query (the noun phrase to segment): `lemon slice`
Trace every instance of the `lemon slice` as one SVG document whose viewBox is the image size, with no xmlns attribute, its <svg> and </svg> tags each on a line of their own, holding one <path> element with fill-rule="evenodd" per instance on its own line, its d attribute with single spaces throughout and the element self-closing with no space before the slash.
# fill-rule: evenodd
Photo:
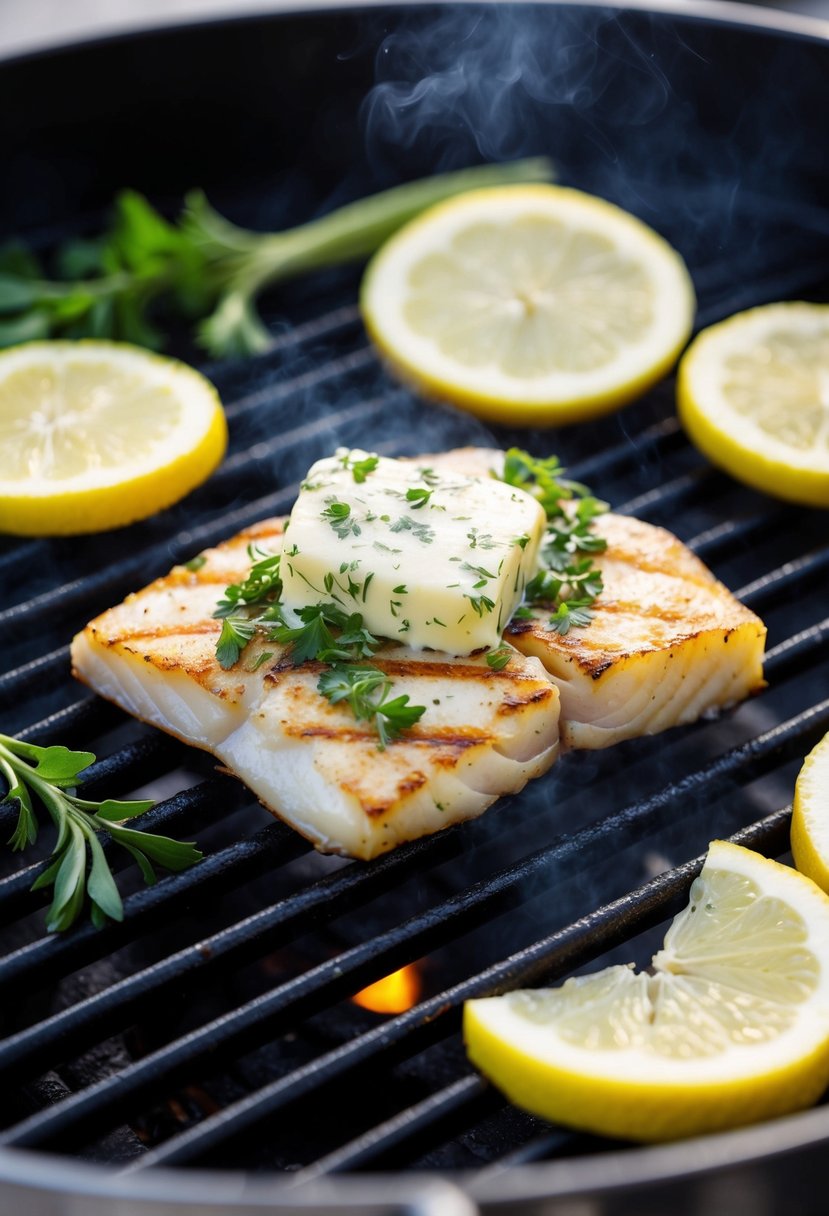
<svg viewBox="0 0 829 1216">
<path fill-rule="evenodd" d="M 686 909 L 675 918 L 653 963 L 653 976 L 618 965 L 549 990 L 521 991 L 466 1003 L 464 1028 L 470 1058 L 515 1103 L 552 1121 L 611 1136 L 646 1141 L 664 1140 L 746 1124 L 806 1107 L 818 1098 L 829 1081 L 829 899 L 808 879 L 792 869 L 726 842 L 714 842 Z"/>
<path fill-rule="evenodd" d="M 791 845 L 795 865 L 825 891 L 829 893 L 829 733 L 806 758 L 796 782 L 791 831 Z"/>
<path fill-rule="evenodd" d="M 816 506 L 829 506 L 829 306 L 795 302 L 770 305 L 743 312 L 702 332 L 691 345 L 680 363 L 677 392 L 680 418 L 692 441 L 715 463 L 746 484 L 784 499 Z"/>
<path fill-rule="evenodd" d="M 427 391 L 494 422 L 551 425 L 583 419 L 615 409 L 645 390 L 670 368 L 690 335 L 695 305 L 693 287 L 682 259 L 663 239 L 633 216 L 606 202 L 576 190 L 546 185 L 519 185 L 471 191 L 429 209 L 386 241 L 369 265 L 361 291 L 361 306 L 368 333 L 395 368 Z"/>
<path fill-rule="evenodd" d="M 26 344 L 0 353 L 0 449 L 4 456 L 0 473 L 0 531 L 23 535 L 73 534 L 115 528 L 145 517 L 178 500 L 206 478 L 222 459 L 227 443 L 227 425 L 215 388 L 201 375 L 180 361 L 159 357 L 132 345 L 99 341 L 45 341 Z"/>
</svg>

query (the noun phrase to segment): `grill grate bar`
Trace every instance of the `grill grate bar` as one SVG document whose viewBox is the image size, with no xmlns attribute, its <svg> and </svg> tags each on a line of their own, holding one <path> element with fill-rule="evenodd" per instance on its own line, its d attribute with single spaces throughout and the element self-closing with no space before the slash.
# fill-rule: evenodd
<svg viewBox="0 0 829 1216">
<path fill-rule="evenodd" d="M 166 833 L 172 830 L 180 834 L 196 832 L 212 819 L 223 819 L 235 803 L 241 805 L 246 799 L 241 788 L 228 780 L 214 779 L 184 790 L 154 807 L 133 822 L 141 831 Z M 25 867 L 0 881 L 0 911 L 8 922 L 16 915 L 26 914 L 46 905 L 51 897 L 47 891 L 31 891 L 31 885 L 49 866 L 50 858 Z M 108 836 L 101 836 L 100 841 L 113 872 L 121 872 L 133 864 L 126 850 L 118 849 Z M 139 764 L 144 748 L 132 763 Z M 6 962 L 0 958 L 0 975 Z"/>
<path fill-rule="evenodd" d="M 773 605 L 779 603 L 784 593 L 792 591 L 814 581 L 818 576 L 826 574 L 829 570 L 829 545 L 788 562 L 770 573 L 762 575 L 743 587 L 734 594 L 748 606 L 768 608 Z"/>
<path fill-rule="evenodd" d="M 561 837 L 499 873 L 398 926 L 312 970 L 183 1039 L 170 1044 L 124 1070 L 116 1080 L 93 1087 L 55 1109 L 37 1115 L 8 1135 L 7 1143 L 28 1145 L 78 1136 L 89 1119 L 96 1125 L 105 1111 L 175 1075 L 210 1051 L 215 1059 L 219 1036 L 223 1053 L 249 1037 L 254 1028 L 273 1030 L 275 1018 L 305 1014 L 311 996 L 346 995 L 447 940 L 450 933 L 480 921 L 481 914 L 495 915 L 521 903 L 536 886 L 529 881 L 554 865 L 582 868 L 592 859 L 631 845 L 659 823 L 664 808 L 703 788 L 710 793 L 738 776 L 746 781 L 803 749 L 803 742 L 829 727 L 829 699 L 716 759 L 712 764 L 666 786 L 656 794 L 567 837 Z M 37 1029 L 23 1032 L 0 1046 L 3 1068 L 12 1069 L 36 1057 L 41 1045 Z M 40 1025 L 44 1046 L 63 1044 L 85 1031 L 71 1010 Z M 86 1003 L 112 1026 L 118 1000 L 133 994 L 126 981 Z M 363 882 L 372 869 L 362 870 L 355 880 L 348 867 L 322 884 L 322 905 L 327 907 L 326 891 L 344 881 Z M 285 905 L 302 905 L 314 894 L 314 887 L 268 911 L 268 917 L 286 915 Z M 205 960 L 192 952 L 183 952 L 189 967 L 204 965 Z M 401 851 L 380 859 L 392 873 Z M 226 944 L 232 946 L 243 925 L 227 931 Z M 213 958 L 226 948 L 221 941 L 209 947 Z M 442 837 L 426 839 L 423 852 Z M 267 922 L 264 913 L 250 921 Z M 174 975 L 179 959 L 170 960 Z"/>
<path fill-rule="evenodd" d="M 743 286 L 721 297 L 701 303 L 695 319 L 695 328 L 697 332 L 715 323 L 751 307 L 788 299 L 797 299 L 804 293 L 817 289 L 823 289 L 829 277 L 829 259 L 824 258 L 804 261 L 801 254 L 800 260 L 762 275 L 751 277 Z M 729 282 L 736 281 L 732 275 Z"/>
<path fill-rule="evenodd" d="M 333 425 L 342 426 L 356 422 L 366 422 L 375 415 L 391 408 L 395 399 L 400 398 L 402 393 L 398 390 L 365 401 L 361 401 L 330 416 L 326 414 L 288 432 L 281 432 L 270 439 L 260 441 L 244 451 L 226 457 L 213 479 L 214 485 L 221 486 L 225 478 L 230 481 L 253 469 L 265 459 L 276 454 L 283 454 L 296 445 L 306 443 L 320 435 L 330 433 Z"/>
<path fill-rule="evenodd" d="M 7 705 L 12 703 L 19 693 L 31 692 L 37 680 L 50 677 L 68 669 L 69 657 L 69 646 L 62 646 L 25 663 L 0 675 L 0 705 Z"/>
<path fill-rule="evenodd" d="M 679 911 L 692 881 L 699 874 L 704 858 L 697 858 L 650 881 L 640 888 L 596 910 L 577 921 L 411 1009 L 236 1102 L 132 1163 L 125 1172 L 198 1159 L 289 1105 L 359 1067 L 416 1052 L 457 1030 L 464 1000 L 499 994 L 515 987 L 554 980 Z M 735 834 L 729 839 L 768 854 L 778 854 L 788 847 L 789 807 Z"/>
<path fill-rule="evenodd" d="M 104 732 L 120 721 L 126 720 L 125 713 L 111 704 L 96 696 L 86 696 L 38 721 L 16 731 L 17 738 L 33 743 L 44 744 L 56 739 L 62 742 L 80 737 L 89 738 Z"/>
<path fill-rule="evenodd" d="M 408 876 L 458 853 L 457 833 L 451 830 L 443 836 L 428 837 L 380 858 L 370 866 L 351 865 L 221 931 L 192 945 L 43 1021 L 0 1042 L 0 1075 L 17 1077 L 45 1066 L 90 1043 L 103 1025 L 110 1031 L 126 1024 L 137 1006 L 190 976 L 205 973 L 230 963 L 235 965 L 282 945 L 312 924 L 322 924 L 383 893 Z M 225 1040 L 234 1042 L 285 1006 L 285 986 L 220 1021 Z M 159 1078 L 159 1055 L 179 1051 L 181 1063 L 189 1064 L 216 1047 L 216 1024 L 210 1024 L 200 1035 L 164 1048 L 155 1057 L 146 1057 L 128 1071 Z M 354 975 L 352 991 L 361 987 L 356 966 L 371 962 L 377 952 L 370 949 L 348 971 L 342 957 L 321 967 L 322 978 L 340 980 Z M 313 972 L 302 975 L 304 996 Z M 393 936 L 392 946 L 398 946 L 400 926 Z M 375 966 L 366 980 L 380 978 Z M 386 936 L 373 939 L 378 951 Z"/>
<path fill-rule="evenodd" d="M 593 456 L 577 462 L 567 469 L 568 476 L 579 480 L 594 481 L 599 477 L 617 473 L 631 466 L 641 464 L 645 458 L 653 458 L 684 445 L 684 436 L 677 418 L 672 415 L 646 428 L 633 440 L 630 436 Z"/>
<path fill-rule="evenodd" d="M 306 321 L 297 323 L 279 333 L 271 335 L 265 354 L 269 358 L 278 353 L 305 343 L 327 337 L 361 323 L 360 311 L 357 305 L 349 303 L 312 317 Z M 235 405 L 250 408 L 266 403 L 269 399 L 267 388 L 254 391 L 241 398 L 236 399 Z M 222 361 L 217 364 L 207 364 L 203 370 L 208 377 L 212 377 Z"/>
<path fill-rule="evenodd" d="M 614 508 L 615 513 L 646 518 L 652 513 L 664 510 L 668 506 L 676 506 L 695 496 L 700 492 L 712 493 L 717 486 L 726 485 L 727 481 L 724 474 L 707 465 L 702 465 L 690 472 L 672 479 L 655 488 L 626 501 Z"/>
<path fill-rule="evenodd" d="M 463 1077 L 346 1144 L 323 1157 L 297 1173 L 292 1180 L 292 1185 L 302 1185 L 332 1173 L 342 1173 L 359 1169 L 374 1162 L 428 1131 L 434 1132 L 436 1125 L 457 1114 L 467 1114 L 467 1124 L 504 1105 L 503 1100 L 478 1074 Z"/>
<path fill-rule="evenodd" d="M 226 403 L 223 407 L 229 420 L 233 421 L 253 410 L 272 405 L 296 392 L 303 392 L 332 380 L 339 380 L 354 372 L 376 364 L 376 355 L 370 346 L 364 345 L 341 356 L 322 363 L 316 363 L 312 369 L 289 379 L 275 381 L 268 386 Z M 288 432 L 287 437 L 293 440 L 293 432 Z M 343 416 L 338 414 L 335 419 L 340 422 Z"/>
<path fill-rule="evenodd" d="M 766 536 L 790 526 L 796 514 L 791 508 L 777 508 L 777 509 L 739 520 L 730 519 L 704 531 L 684 543 L 697 555 L 709 561 L 715 560 L 736 548 L 746 547 L 758 538 Z"/>
<path fill-rule="evenodd" d="M 766 675 L 780 680 L 790 678 L 818 659 L 829 643 L 829 617 L 815 624 L 783 641 L 767 652 L 764 669 Z"/>
<path fill-rule="evenodd" d="M 71 933 L 42 938 L 7 955 L 0 963 L 0 983 L 47 983 L 118 948 L 167 919 L 171 901 L 180 902 L 185 897 L 191 910 L 198 900 L 214 899 L 242 881 L 307 852 L 311 846 L 283 823 L 270 823 L 249 839 L 237 841 L 219 852 L 205 857 L 199 864 L 186 871 L 163 878 L 154 886 L 141 889 L 124 899 L 125 917 L 122 923 L 109 923 L 99 931 L 89 922 L 76 926 Z M 243 787 L 238 786 L 236 796 L 241 806 L 246 796 Z M 229 798 L 234 797 L 234 783 L 228 783 Z"/>
</svg>

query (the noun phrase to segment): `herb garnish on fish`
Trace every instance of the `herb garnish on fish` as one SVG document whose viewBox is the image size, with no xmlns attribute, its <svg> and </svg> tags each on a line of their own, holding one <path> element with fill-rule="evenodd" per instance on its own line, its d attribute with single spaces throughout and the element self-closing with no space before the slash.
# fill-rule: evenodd
<svg viewBox="0 0 829 1216">
<path fill-rule="evenodd" d="M 525 589 L 525 603 L 554 609 L 548 623 L 559 634 L 566 635 L 572 627 L 585 627 L 592 621 L 591 605 L 603 589 L 601 573 L 594 567 L 591 555 L 604 552 L 607 542 L 593 531 L 594 521 L 608 509 L 608 504 L 594 497 L 586 485 L 563 477 L 564 470 L 557 457 L 537 458 L 517 448 L 511 448 L 506 454 L 503 471 L 499 479 L 528 493 L 537 499 L 547 515 L 547 528 L 539 556 L 540 569 Z M 533 615 L 528 608 L 522 606 L 514 615 L 519 619 Z"/>
</svg>

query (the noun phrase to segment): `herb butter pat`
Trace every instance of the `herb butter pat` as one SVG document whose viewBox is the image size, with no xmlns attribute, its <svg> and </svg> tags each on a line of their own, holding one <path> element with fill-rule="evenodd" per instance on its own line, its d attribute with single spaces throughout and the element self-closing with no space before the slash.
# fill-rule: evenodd
<svg viewBox="0 0 829 1216">
<path fill-rule="evenodd" d="M 282 603 L 289 611 L 320 603 L 334 603 L 347 612 L 359 612 L 368 630 L 416 648 L 431 647 L 457 656 L 496 646 L 534 571 L 546 521 L 544 510 L 529 493 L 494 479 L 471 478 L 432 469 L 425 463 L 383 458 L 358 450 L 342 450 L 312 465 L 294 507 L 284 539 L 280 569 L 283 584 Z"/>
</svg>

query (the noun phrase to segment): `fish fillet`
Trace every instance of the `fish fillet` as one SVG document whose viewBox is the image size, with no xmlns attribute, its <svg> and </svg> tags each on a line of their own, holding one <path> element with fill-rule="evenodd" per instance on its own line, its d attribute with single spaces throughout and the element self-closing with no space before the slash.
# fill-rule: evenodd
<svg viewBox="0 0 829 1216">
<path fill-rule="evenodd" d="M 376 735 L 343 705 L 333 706 L 315 688 L 323 665 L 312 662 L 293 668 L 278 644 L 254 639 L 235 668 L 225 672 L 216 661 L 215 648 L 221 623 L 211 617 L 224 586 L 244 579 L 250 567 L 247 547 L 252 541 L 267 551 L 279 551 L 284 520 L 270 520 L 205 553 L 205 562 L 196 572 L 180 566 L 92 621 L 71 643 L 74 675 L 133 715 L 213 754 L 248 785 L 266 806 L 325 851 L 369 859 L 407 841 L 480 814 L 500 796 L 517 790 L 549 768 L 558 754 L 559 693 L 539 661 L 516 652 L 501 672 L 490 671 L 484 655 L 460 658 L 388 644 L 370 661 L 394 679 L 394 695 L 408 694 L 412 704 L 427 706 L 419 722 L 381 753 Z"/>
<path fill-rule="evenodd" d="M 561 695 L 560 737 L 563 748 L 602 748 L 632 737 L 654 734 L 734 704 L 765 687 L 762 669 L 766 630 L 762 621 L 713 576 L 704 564 L 669 531 L 634 518 L 609 513 L 600 517 L 595 530 L 607 540 L 607 550 L 593 558 L 603 577 L 604 591 L 595 603 L 593 623 L 562 636 L 547 626 L 549 613 L 537 608 L 532 620 L 514 622 L 505 633 L 510 642 L 524 654 L 538 657 L 557 685 Z M 483 476 L 502 467 L 503 453 L 483 448 L 468 448 L 419 459 L 472 476 Z"/>
</svg>

